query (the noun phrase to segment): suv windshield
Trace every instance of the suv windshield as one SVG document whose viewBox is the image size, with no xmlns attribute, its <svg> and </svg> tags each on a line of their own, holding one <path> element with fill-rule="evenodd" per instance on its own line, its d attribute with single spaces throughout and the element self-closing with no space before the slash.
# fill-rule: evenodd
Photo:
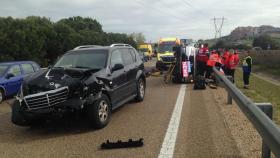
<svg viewBox="0 0 280 158">
<path fill-rule="evenodd" d="M 7 69 L 8 67 L 8 65 L 0 65 L 0 76 L 4 76 L 3 75 Z"/>
<path fill-rule="evenodd" d="M 176 45 L 172 44 L 160 44 L 159 47 L 159 53 L 172 52 L 173 52 L 173 47 Z"/>
<path fill-rule="evenodd" d="M 80 51 L 76 51 L 62 56 L 54 66 L 55 67 L 72 68 L 76 68 L 95 69 L 101 69 L 105 67 L 106 66 L 107 58 L 107 54 L 108 54 L 106 50 L 82 50 Z"/>
</svg>

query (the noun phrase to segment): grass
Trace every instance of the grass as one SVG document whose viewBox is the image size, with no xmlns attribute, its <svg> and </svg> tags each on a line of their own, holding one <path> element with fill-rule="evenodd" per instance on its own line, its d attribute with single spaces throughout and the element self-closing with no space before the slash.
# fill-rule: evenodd
<svg viewBox="0 0 280 158">
<path fill-rule="evenodd" d="M 273 84 L 257 77 L 252 75 L 250 77 L 250 89 L 244 89 L 243 87 L 242 70 L 236 70 L 236 79 L 235 77 L 237 87 L 248 97 L 254 101 L 254 102 L 259 103 L 264 102 L 268 102 L 272 103 L 273 107 L 273 119 L 279 126 L 280 124 L 280 87 Z"/>
<path fill-rule="evenodd" d="M 253 67 L 253 71 L 256 72 L 263 72 L 267 74 L 272 75 L 276 77 L 279 77 L 280 75 L 280 65 L 275 65 L 267 66 L 256 64 L 258 65 L 254 65 Z"/>
</svg>

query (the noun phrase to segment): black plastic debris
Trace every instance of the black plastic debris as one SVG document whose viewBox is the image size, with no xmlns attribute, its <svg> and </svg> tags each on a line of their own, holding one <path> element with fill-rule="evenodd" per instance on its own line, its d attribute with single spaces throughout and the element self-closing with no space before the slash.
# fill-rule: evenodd
<svg viewBox="0 0 280 158">
<path fill-rule="evenodd" d="M 116 142 L 111 142 L 108 140 L 105 142 L 101 144 L 101 149 L 112 149 L 125 148 L 129 148 L 142 147 L 144 145 L 143 140 L 143 138 L 141 138 L 138 140 L 133 141 L 132 139 L 128 139 L 130 140 L 126 142 L 124 142 L 120 140 L 119 140 Z"/>
</svg>

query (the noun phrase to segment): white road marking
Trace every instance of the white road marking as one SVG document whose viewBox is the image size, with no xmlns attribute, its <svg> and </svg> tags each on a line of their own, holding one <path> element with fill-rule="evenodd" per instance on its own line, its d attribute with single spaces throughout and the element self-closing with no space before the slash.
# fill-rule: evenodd
<svg viewBox="0 0 280 158">
<path fill-rule="evenodd" d="M 183 106 L 186 88 L 186 87 L 185 83 L 184 85 L 181 85 L 177 99 L 170 121 L 168 127 L 160 152 L 158 158 L 172 158 L 175 147 L 177 135 L 180 123 L 181 114 Z"/>
</svg>

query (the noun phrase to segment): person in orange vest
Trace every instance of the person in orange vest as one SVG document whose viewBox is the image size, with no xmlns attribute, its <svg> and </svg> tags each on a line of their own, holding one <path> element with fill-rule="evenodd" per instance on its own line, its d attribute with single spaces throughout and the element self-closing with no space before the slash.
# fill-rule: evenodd
<svg viewBox="0 0 280 158">
<path fill-rule="evenodd" d="M 227 66 L 226 67 L 227 64 L 230 53 L 229 53 L 228 49 L 225 49 L 225 50 L 221 58 L 221 62 L 222 66 L 221 66 L 225 74 L 228 75 Z"/>
<path fill-rule="evenodd" d="M 226 75 L 232 76 L 233 82 L 233 83 L 235 82 L 234 78 L 235 70 L 238 65 L 239 61 L 239 57 L 237 53 L 238 52 L 233 51 L 235 50 L 230 50 L 230 54 L 227 61 L 226 62 L 226 66 L 225 64 L 227 71 Z"/>
<path fill-rule="evenodd" d="M 208 61 L 207 62 L 207 67 L 206 78 L 211 79 L 212 80 L 208 80 L 209 87 L 212 88 L 216 89 L 217 87 L 217 81 L 216 83 L 215 77 L 212 76 L 213 69 L 214 65 L 219 71 L 222 64 L 221 65 L 221 61 L 222 63 L 220 53 L 221 52 L 214 50 L 210 56 Z"/>
<path fill-rule="evenodd" d="M 211 74 L 213 71 L 213 67 L 217 65 L 216 64 L 219 60 L 219 56 L 217 51 L 215 50 L 214 49 L 211 53 L 211 55 L 210 55 L 208 60 L 207 61 L 207 69 L 206 73 L 205 78 L 210 78 Z"/>
<path fill-rule="evenodd" d="M 207 61 L 209 57 L 208 58 L 209 52 L 208 45 L 207 43 L 203 45 L 202 45 L 197 54 L 196 57 L 197 71 L 198 75 L 204 76 L 204 75 L 206 71 L 206 67 Z"/>
</svg>

